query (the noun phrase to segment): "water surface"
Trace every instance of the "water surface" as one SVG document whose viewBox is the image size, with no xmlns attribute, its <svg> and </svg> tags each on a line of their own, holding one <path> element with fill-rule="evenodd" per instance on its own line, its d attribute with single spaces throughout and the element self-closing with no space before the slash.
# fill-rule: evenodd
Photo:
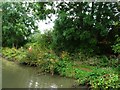
<svg viewBox="0 0 120 90">
<path fill-rule="evenodd" d="M 38 69 L 37 68 L 22 66 L 17 64 L 13 62 L 8 61 L 4 59 L 2 59 L 2 88 L 69 88 L 73 85 L 74 81 L 73 79 L 62 77 L 56 75 L 52 76 L 51 74 L 45 74 L 47 75 L 40 74 L 39 76 L 38 71 Z"/>
</svg>

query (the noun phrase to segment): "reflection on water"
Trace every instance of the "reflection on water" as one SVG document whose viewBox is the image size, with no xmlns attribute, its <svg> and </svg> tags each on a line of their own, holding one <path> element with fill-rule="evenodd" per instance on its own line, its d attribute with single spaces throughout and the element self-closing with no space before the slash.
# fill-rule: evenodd
<svg viewBox="0 0 120 90">
<path fill-rule="evenodd" d="M 53 76 L 49 74 L 45 75 L 39 75 L 35 74 L 38 72 L 38 69 L 36 68 L 27 67 L 18 65 L 13 62 L 10 62 L 6 60 L 2 60 L 2 87 L 5 88 L 68 88 L 72 86 L 74 80 L 73 79 L 65 78 L 66 77 Z"/>
</svg>

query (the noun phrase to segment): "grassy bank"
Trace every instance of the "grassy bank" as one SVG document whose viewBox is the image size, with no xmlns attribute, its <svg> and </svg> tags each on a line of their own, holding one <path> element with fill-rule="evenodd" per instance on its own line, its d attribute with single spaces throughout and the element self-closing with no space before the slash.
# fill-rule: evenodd
<svg viewBox="0 0 120 90">
<path fill-rule="evenodd" d="M 75 83 L 74 87 L 77 87 L 81 85 L 85 85 L 91 88 L 120 88 L 120 82 L 119 78 L 120 74 L 119 70 L 120 70 L 119 62 L 118 58 L 108 58 L 105 56 L 97 56 L 91 57 L 83 55 L 85 54 L 79 53 L 73 56 L 68 53 L 64 51 L 58 56 L 54 51 L 46 49 L 41 48 L 37 48 L 37 46 L 36 46 L 31 49 L 33 50 L 28 50 L 27 47 L 17 49 L 13 48 L 3 48 L 2 51 L 3 57 L 7 58 L 8 60 L 16 62 L 22 64 L 26 65 L 39 67 L 43 72 L 47 72 L 53 74 L 51 75 L 57 74 L 63 76 L 72 78 L 76 79 L 76 83 Z"/>
</svg>

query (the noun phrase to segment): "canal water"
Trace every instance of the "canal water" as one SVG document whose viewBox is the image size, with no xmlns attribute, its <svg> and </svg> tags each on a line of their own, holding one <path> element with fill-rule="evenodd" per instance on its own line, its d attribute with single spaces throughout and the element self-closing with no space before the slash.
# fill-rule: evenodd
<svg viewBox="0 0 120 90">
<path fill-rule="evenodd" d="M 4 59 L 2 59 L 2 88 L 71 88 L 72 84 L 73 86 L 74 81 L 73 79 L 62 77 L 56 75 L 52 76 L 51 74 L 38 74 L 38 69 L 34 67 L 29 67 L 20 65 L 10 61 L 8 61 Z"/>
</svg>

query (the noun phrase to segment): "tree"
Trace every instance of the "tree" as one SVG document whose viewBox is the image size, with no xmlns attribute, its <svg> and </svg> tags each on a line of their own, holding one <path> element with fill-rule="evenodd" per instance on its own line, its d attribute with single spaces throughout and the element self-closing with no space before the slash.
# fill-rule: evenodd
<svg viewBox="0 0 120 90">
<path fill-rule="evenodd" d="M 9 47 L 16 46 L 20 46 L 24 44 L 27 40 L 27 37 L 32 33 L 32 29 L 34 32 L 37 28 L 36 24 L 35 26 L 35 21 L 34 17 L 35 18 L 32 14 L 33 13 L 30 13 L 31 8 L 28 5 L 28 3 L 20 3 L 14 2 L 16 3 L 3 3 L 2 6 L 2 15 L 3 13 L 2 20 L 2 33 L 3 41 L 2 39 L 3 46 L 11 46 Z"/>
<path fill-rule="evenodd" d="M 28 38 L 33 32 L 37 31 L 38 28 L 36 23 L 40 20 L 46 19 L 46 15 L 49 14 L 49 9 L 47 12 L 46 9 L 46 3 L 44 2 L 37 2 L 33 3 L 23 2 L 10 2 L 8 3 L 3 3 L 2 6 L 2 15 L 3 13 L 2 20 L 2 33 L 3 41 L 2 39 L 3 46 L 7 46 L 11 47 L 14 46 L 18 47 L 25 44 L 27 42 Z"/>
<path fill-rule="evenodd" d="M 118 6 L 119 6 L 117 2 L 114 3 L 110 2 L 95 2 L 91 3 L 85 2 L 62 2 L 57 5 L 58 18 L 55 22 L 53 42 L 54 46 L 58 48 L 60 50 L 67 50 L 72 52 L 73 51 L 80 49 L 83 51 L 91 52 L 95 52 L 100 53 L 98 52 L 104 53 L 108 52 L 107 53 L 112 51 L 111 46 L 114 43 L 112 42 L 115 38 L 116 37 L 112 34 L 111 36 L 110 33 L 114 30 L 116 35 L 118 30 L 115 30 L 114 22 L 119 21 L 119 11 Z M 110 37 L 113 36 L 110 40 L 109 36 Z"/>
</svg>

